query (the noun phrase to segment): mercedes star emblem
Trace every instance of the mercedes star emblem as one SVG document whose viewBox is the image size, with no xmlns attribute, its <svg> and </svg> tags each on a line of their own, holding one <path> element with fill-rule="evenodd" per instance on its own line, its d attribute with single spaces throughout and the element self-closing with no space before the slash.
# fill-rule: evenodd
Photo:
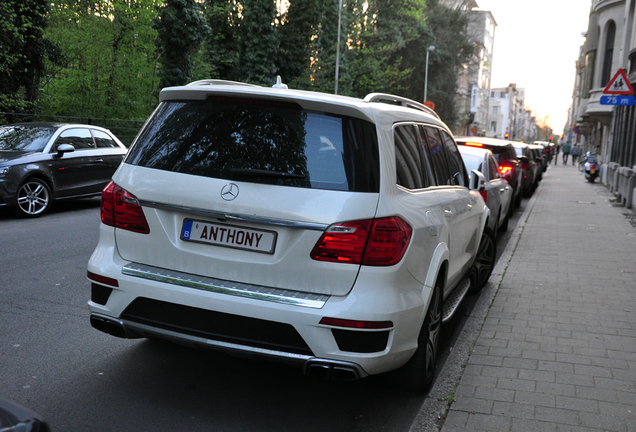
<svg viewBox="0 0 636 432">
<path fill-rule="evenodd" d="M 221 196 L 224 200 L 228 201 L 232 201 L 233 200 L 238 196 L 239 192 L 239 188 L 236 184 L 232 183 L 228 183 L 222 188 L 221 192 Z"/>
</svg>

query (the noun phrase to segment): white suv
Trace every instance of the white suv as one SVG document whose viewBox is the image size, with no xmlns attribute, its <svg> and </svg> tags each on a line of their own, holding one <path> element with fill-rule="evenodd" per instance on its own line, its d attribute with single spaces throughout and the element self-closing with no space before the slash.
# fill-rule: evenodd
<svg viewBox="0 0 636 432">
<path fill-rule="evenodd" d="M 103 191 L 99 242 L 88 264 L 91 322 L 96 329 L 121 337 L 159 337 L 190 345 L 274 359 L 302 366 L 306 373 L 337 379 L 352 379 L 399 369 L 398 377 L 415 390 L 425 390 L 433 379 L 443 313 L 447 318 L 467 291 L 478 291 L 490 275 L 495 257 L 493 235 L 486 227 L 489 211 L 478 191 L 485 179 L 477 171 L 472 185 L 450 131 L 431 110 L 416 102 L 390 95 L 372 94 L 363 99 L 286 89 L 283 84 L 268 88 L 226 81 L 207 80 L 162 90 L 159 105 L 140 132 L 110 184 Z"/>
</svg>

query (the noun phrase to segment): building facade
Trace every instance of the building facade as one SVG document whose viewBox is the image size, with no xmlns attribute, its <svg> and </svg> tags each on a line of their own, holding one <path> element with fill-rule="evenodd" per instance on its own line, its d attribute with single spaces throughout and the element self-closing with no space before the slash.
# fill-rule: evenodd
<svg viewBox="0 0 636 432">
<path fill-rule="evenodd" d="M 636 0 L 592 0 L 588 28 L 576 67 L 576 72 L 573 99 L 563 140 L 580 144 L 584 151 L 597 150 L 602 163 L 614 162 L 626 167 L 636 166 L 636 109 L 632 106 L 603 105 L 600 101 L 604 89 L 621 68 L 625 71 L 633 87 L 636 83 L 636 24 L 634 18 Z"/>
<path fill-rule="evenodd" d="M 469 19 L 467 33 L 474 46 L 474 51 L 472 57 L 458 78 L 458 90 L 456 101 L 462 121 L 459 128 L 459 133 L 463 135 L 486 135 L 489 126 L 488 119 L 491 84 L 491 75 L 496 22 L 491 12 L 479 10 L 476 2 L 471 2 L 470 7 L 466 12 Z"/>
</svg>

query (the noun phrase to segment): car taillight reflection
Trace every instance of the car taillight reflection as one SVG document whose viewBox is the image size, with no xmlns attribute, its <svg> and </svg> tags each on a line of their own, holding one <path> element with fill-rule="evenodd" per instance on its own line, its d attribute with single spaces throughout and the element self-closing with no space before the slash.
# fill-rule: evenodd
<svg viewBox="0 0 636 432">
<path fill-rule="evenodd" d="M 371 219 L 341 223 L 330 226 L 317 242 L 310 255 L 313 260 L 368 265 L 375 266 L 389 266 L 395 264 L 401 260 L 408 246 L 412 233 L 412 228 L 402 219 L 398 217 L 386 217 L 388 218 Z"/>
<path fill-rule="evenodd" d="M 102 222 L 106 225 L 126 230 L 144 234 L 148 234 L 150 232 L 148 224 L 142 209 L 136 197 L 112 182 L 111 182 L 102 190 L 101 218 Z"/>
</svg>

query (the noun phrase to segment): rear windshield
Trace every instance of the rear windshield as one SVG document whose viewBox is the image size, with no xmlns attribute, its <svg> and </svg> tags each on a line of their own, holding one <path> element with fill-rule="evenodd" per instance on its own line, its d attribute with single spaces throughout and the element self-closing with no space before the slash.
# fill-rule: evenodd
<svg viewBox="0 0 636 432">
<path fill-rule="evenodd" d="M 204 101 L 171 101 L 162 103 L 136 139 L 125 162 L 145 167 L 214 178 L 298 187 L 359 192 L 379 192 L 379 158 L 376 132 L 373 123 L 358 119 L 302 110 L 298 105 L 267 101 L 212 97 Z"/>
</svg>

